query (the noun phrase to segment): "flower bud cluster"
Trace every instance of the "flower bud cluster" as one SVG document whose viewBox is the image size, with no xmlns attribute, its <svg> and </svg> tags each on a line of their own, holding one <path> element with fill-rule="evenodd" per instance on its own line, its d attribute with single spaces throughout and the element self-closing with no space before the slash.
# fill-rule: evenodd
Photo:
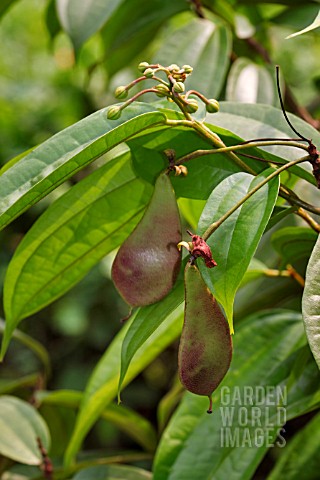
<svg viewBox="0 0 320 480">
<path fill-rule="evenodd" d="M 172 64 L 166 67 L 159 64 L 150 64 L 147 62 L 142 62 L 138 65 L 138 69 L 143 75 L 125 86 L 118 86 L 115 91 L 115 96 L 120 100 L 127 99 L 129 90 L 134 86 L 143 81 L 151 79 L 158 83 L 153 87 L 142 90 L 122 104 L 113 106 L 108 109 L 107 118 L 114 120 L 119 118 L 123 109 L 133 102 L 142 95 L 149 92 L 154 93 L 159 97 L 166 97 L 168 101 L 176 103 L 188 119 L 188 115 L 194 113 L 198 110 L 198 99 L 188 97 L 192 94 L 196 96 L 205 104 L 207 112 L 212 113 L 219 111 L 219 105 L 216 99 L 208 99 L 198 92 L 193 90 L 185 91 L 185 81 L 188 76 L 192 74 L 193 68 L 189 65 L 180 66 L 176 64 Z M 166 76 L 166 81 L 158 77 L 157 74 L 163 72 Z"/>
</svg>

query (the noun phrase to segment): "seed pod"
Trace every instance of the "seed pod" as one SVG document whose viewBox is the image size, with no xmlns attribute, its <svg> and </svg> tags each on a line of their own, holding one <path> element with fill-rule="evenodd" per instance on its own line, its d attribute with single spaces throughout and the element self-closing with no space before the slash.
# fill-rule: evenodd
<svg viewBox="0 0 320 480">
<path fill-rule="evenodd" d="M 151 304 L 160 300 L 170 292 L 176 280 L 181 264 L 181 255 L 178 250 L 177 245 L 181 239 L 181 229 L 179 212 L 174 192 L 168 174 L 162 173 L 156 181 L 154 192 L 149 205 L 142 219 L 135 229 L 119 249 L 112 267 L 112 277 L 116 287 L 126 302 L 133 307 Z"/>
<path fill-rule="evenodd" d="M 178 359 L 180 380 L 187 390 L 195 394 L 208 396 L 210 401 L 208 413 L 212 413 L 212 401 L 211 396 L 226 374 L 230 365 L 232 354 L 232 343 L 228 323 L 215 299 L 207 287 L 197 267 L 188 263 L 185 269 L 185 307 L 184 324 L 179 347 L 179 355 Z"/>
</svg>

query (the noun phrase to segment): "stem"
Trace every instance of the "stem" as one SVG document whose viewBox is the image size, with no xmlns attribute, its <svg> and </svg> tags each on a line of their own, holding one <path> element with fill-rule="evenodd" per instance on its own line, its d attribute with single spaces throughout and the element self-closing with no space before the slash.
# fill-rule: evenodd
<svg viewBox="0 0 320 480">
<path fill-rule="evenodd" d="M 319 223 L 316 222 L 303 208 L 299 208 L 295 213 L 302 218 L 308 223 L 310 227 L 318 233 L 320 233 L 320 227 Z"/>
<path fill-rule="evenodd" d="M 290 276 L 294 279 L 304 288 L 305 284 L 305 281 L 303 277 L 296 271 L 294 267 L 288 264 L 287 266 L 287 270 Z"/>
<path fill-rule="evenodd" d="M 260 141 L 248 143 L 242 143 L 238 145 L 232 146 L 227 147 L 227 146 L 216 149 L 204 150 L 200 149 L 195 151 L 180 158 L 176 164 L 186 163 L 186 162 L 195 158 L 211 154 L 223 153 L 236 151 L 254 147 L 270 146 L 275 145 L 291 146 L 292 147 L 300 148 L 308 152 L 308 147 L 300 143 L 296 142 L 280 140 L 274 140 L 272 141 Z"/>
<path fill-rule="evenodd" d="M 217 221 L 211 224 L 205 232 L 202 237 L 205 240 L 207 240 L 221 224 L 239 208 L 246 201 L 255 193 L 266 184 L 271 180 L 277 176 L 283 171 L 287 169 L 296 164 L 309 160 L 310 156 L 306 156 L 293 161 L 289 162 L 273 172 L 261 182 L 257 185 L 251 190 L 238 202 Z"/>
<path fill-rule="evenodd" d="M 208 140 L 215 146 L 218 148 L 228 148 L 223 142 L 218 135 L 213 132 L 202 123 L 195 120 L 193 120 L 193 128 L 204 138 Z M 239 157 L 230 150 L 226 150 L 226 154 L 241 168 L 251 174 L 256 175 L 256 172 L 245 164 Z"/>
<path fill-rule="evenodd" d="M 280 189 L 281 193 L 281 197 L 285 199 L 292 205 L 296 205 L 301 208 L 306 210 L 317 215 L 320 215 L 320 208 L 314 206 L 306 202 L 301 199 L 290 189 L 286 186 L 281 186 Z"/>
</svg>

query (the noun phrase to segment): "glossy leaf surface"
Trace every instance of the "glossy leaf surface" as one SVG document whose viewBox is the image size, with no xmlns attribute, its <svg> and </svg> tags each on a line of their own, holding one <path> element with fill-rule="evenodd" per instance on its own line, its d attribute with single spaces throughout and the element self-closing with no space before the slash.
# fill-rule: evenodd
<svg viewBox="0 0 320 480">
<path fill-rule="evenodd" d="M 164 116 L 149 105 L 141 104 L 128 107 L 119 120 L 107 120 L 107 108 L 98 111 L 55 135 L 40 145 L 5 172 L 0 177 L 0 189 L 2 193 L 2 200 L 0 208 L 0 225 L 1 229 L 63 182 L 87 165 L 115 146 L 148 127 L 164 121 Z"/>
</svg>

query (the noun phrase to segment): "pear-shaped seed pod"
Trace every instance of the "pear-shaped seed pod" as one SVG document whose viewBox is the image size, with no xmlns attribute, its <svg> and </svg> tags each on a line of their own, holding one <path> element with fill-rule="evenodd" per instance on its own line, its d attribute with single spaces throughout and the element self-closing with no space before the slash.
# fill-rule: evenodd
<svg viewBox="0 0 320 480">
<path fill-rule="evenodd" d="M 179 372 L 180 380 L 187 390 L 195 394 L 209 396 L 210 402 L 208 413 L 212 413 L 212 405 L 211 396 L 213 391 L 217 388 L 229 369 L 232 355 L 232 343 L 228 323 L 215 299 L 207 287 L 197 267 L 188 263 L 185 269 L 185 307 L 184 324 L 179 347 Z"/>
<path fill-rule="evenodd" d="M 116 287 L 126 302 L 133 307 L 151 304 L 160 300 L 169 293 L 175 283 L 181 264 L 181 254 L 178 250 L 177 245 L 181 239 L 181 229 L 179 212 L 174 192 L 169 178 L 166 173 L 161 173 L 156 182 L 154 192 L 149 205 L 143 217 L 135 229 L 119 249 L 112 267 L 112 277 Z"/>
</svg>

